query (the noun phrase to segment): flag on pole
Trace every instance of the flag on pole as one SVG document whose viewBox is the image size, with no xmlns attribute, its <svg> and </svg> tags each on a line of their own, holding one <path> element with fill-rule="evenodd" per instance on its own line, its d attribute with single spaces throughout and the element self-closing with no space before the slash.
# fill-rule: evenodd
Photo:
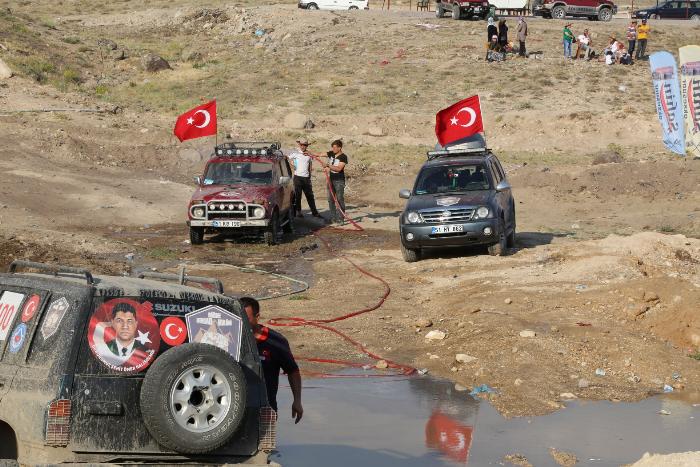
<svg viewBox="0 0 700 467">
<path fill-rule="evenodd" d="M 683 107 L 683 113 L 685 124 L 685 132 L 686 150 L 696 157 L 700 157 L 700 46 L 696 45 L 690 45 L 679 48 L 681 88 L 681 92 Z"/>
<path fill-rule="evenodd" d="M 181 141 L 207 136 L 217 135 L 216 101 L 215 100 L 194 108 L 179 116 L 174 127 L 174 135 Z"/>
<path fill-rule="evenodd" d="M 651 55 L 649 59 L 656 102 L 657 113 L 661 124 L 663 135 L 663 141 L 666 147 L 673 152 L 685 156 L 685 135 L 679 81 L 675 59 L 669 52 L 661 51 Z"/>
<path fill-rule="evenodd" d="M 439 144 L 443 147 L 452 142 L 457 141 L 483 131 L 483 124 L 479 96 L 475 95 L 460 101 L 447 108 L 440 110 L 436 116 L 436 124 L 435 131 Z"/>
</svg>

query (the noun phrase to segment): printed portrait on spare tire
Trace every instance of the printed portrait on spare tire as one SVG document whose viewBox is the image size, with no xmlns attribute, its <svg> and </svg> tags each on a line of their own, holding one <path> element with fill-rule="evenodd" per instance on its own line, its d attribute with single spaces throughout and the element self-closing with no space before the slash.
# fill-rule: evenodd
<svg viewBox="0 0 700 467">
<path fill-rule="evenodd" d="M 119 298 L 106 301 L 100 305 L 91 317 L 88 332 L 88 342 L 93 355 L 103 364 L 113 371 L 129 374 L 144 371 L 156 357 L 160 344 L 159 326 L 156 319 L 152 313 L 152 304 L 146 301 L 142 303 L 128 298 Z"/>
</svg>

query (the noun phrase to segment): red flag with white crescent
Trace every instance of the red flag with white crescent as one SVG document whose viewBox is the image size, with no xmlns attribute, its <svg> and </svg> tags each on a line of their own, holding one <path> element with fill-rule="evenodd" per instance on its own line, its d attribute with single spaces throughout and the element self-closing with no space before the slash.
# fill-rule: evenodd
<svg viewBox="0 0 700 467">
<path fill-rule="evenodd" d="M 449 107 L 439 111 L 436 116 L 436 124 L 435 131 L 439 143 L 442 147 L 450 143 L 473 135 L 483 131 L 483 124 L 479 96 L 475 95 L 457 102 Z"/>
<path fill-rule="evenodd" d="M 174 135 L 181 141 L 207 136 L 217 135 L 217 128 L 216 100 L 215 100 L 194 108 L 179 116 L 174 127 Z"/>
</svg>

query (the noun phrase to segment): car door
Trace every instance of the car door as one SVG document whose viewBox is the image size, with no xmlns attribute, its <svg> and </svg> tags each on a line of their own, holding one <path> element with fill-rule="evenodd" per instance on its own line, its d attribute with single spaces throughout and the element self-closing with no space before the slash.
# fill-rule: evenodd
<svg viewBox="0 0 700 467">
<path fill-rule="evenodd" d="M 287 210 L 291 208 L 292 198 L 293 184 L 291 176 L 291 171 L 286 159 L 278 162 L 278 167 L 277 169 L 280 175 L 279 179 L 281 191 L 280 196 L 280 214 L 284 214 Z"/>
<path fill-rule="evenodd" d="M 336 7 L 337 0 L 318 0 L 317 4 L 320 10 L 332 10 Z"/>
<path fill-rule="evenodd" d="M 511 220 L 510 198 L 510 189 L 496 192 L 496 202 L 504 216 L 506 227 L 510 227 Z M 505 175 L 499 164 L 493 158 L 489 160 L 489 168 L 493 176 L 494 188 L 503 180 L 505 179 Z"/>
</svg>

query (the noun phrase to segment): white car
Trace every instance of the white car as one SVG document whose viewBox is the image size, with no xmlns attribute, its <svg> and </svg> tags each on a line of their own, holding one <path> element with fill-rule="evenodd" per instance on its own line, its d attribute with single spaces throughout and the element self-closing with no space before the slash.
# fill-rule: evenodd
<svg viewBox="0 0 700 467">
<path fill-rule="evenodd" d="M 369 0 L 299 0 L 298 7 L 301 8 L 311 10 L 355 10 L 362 9 L 369 10 Z"/>
</svg>

